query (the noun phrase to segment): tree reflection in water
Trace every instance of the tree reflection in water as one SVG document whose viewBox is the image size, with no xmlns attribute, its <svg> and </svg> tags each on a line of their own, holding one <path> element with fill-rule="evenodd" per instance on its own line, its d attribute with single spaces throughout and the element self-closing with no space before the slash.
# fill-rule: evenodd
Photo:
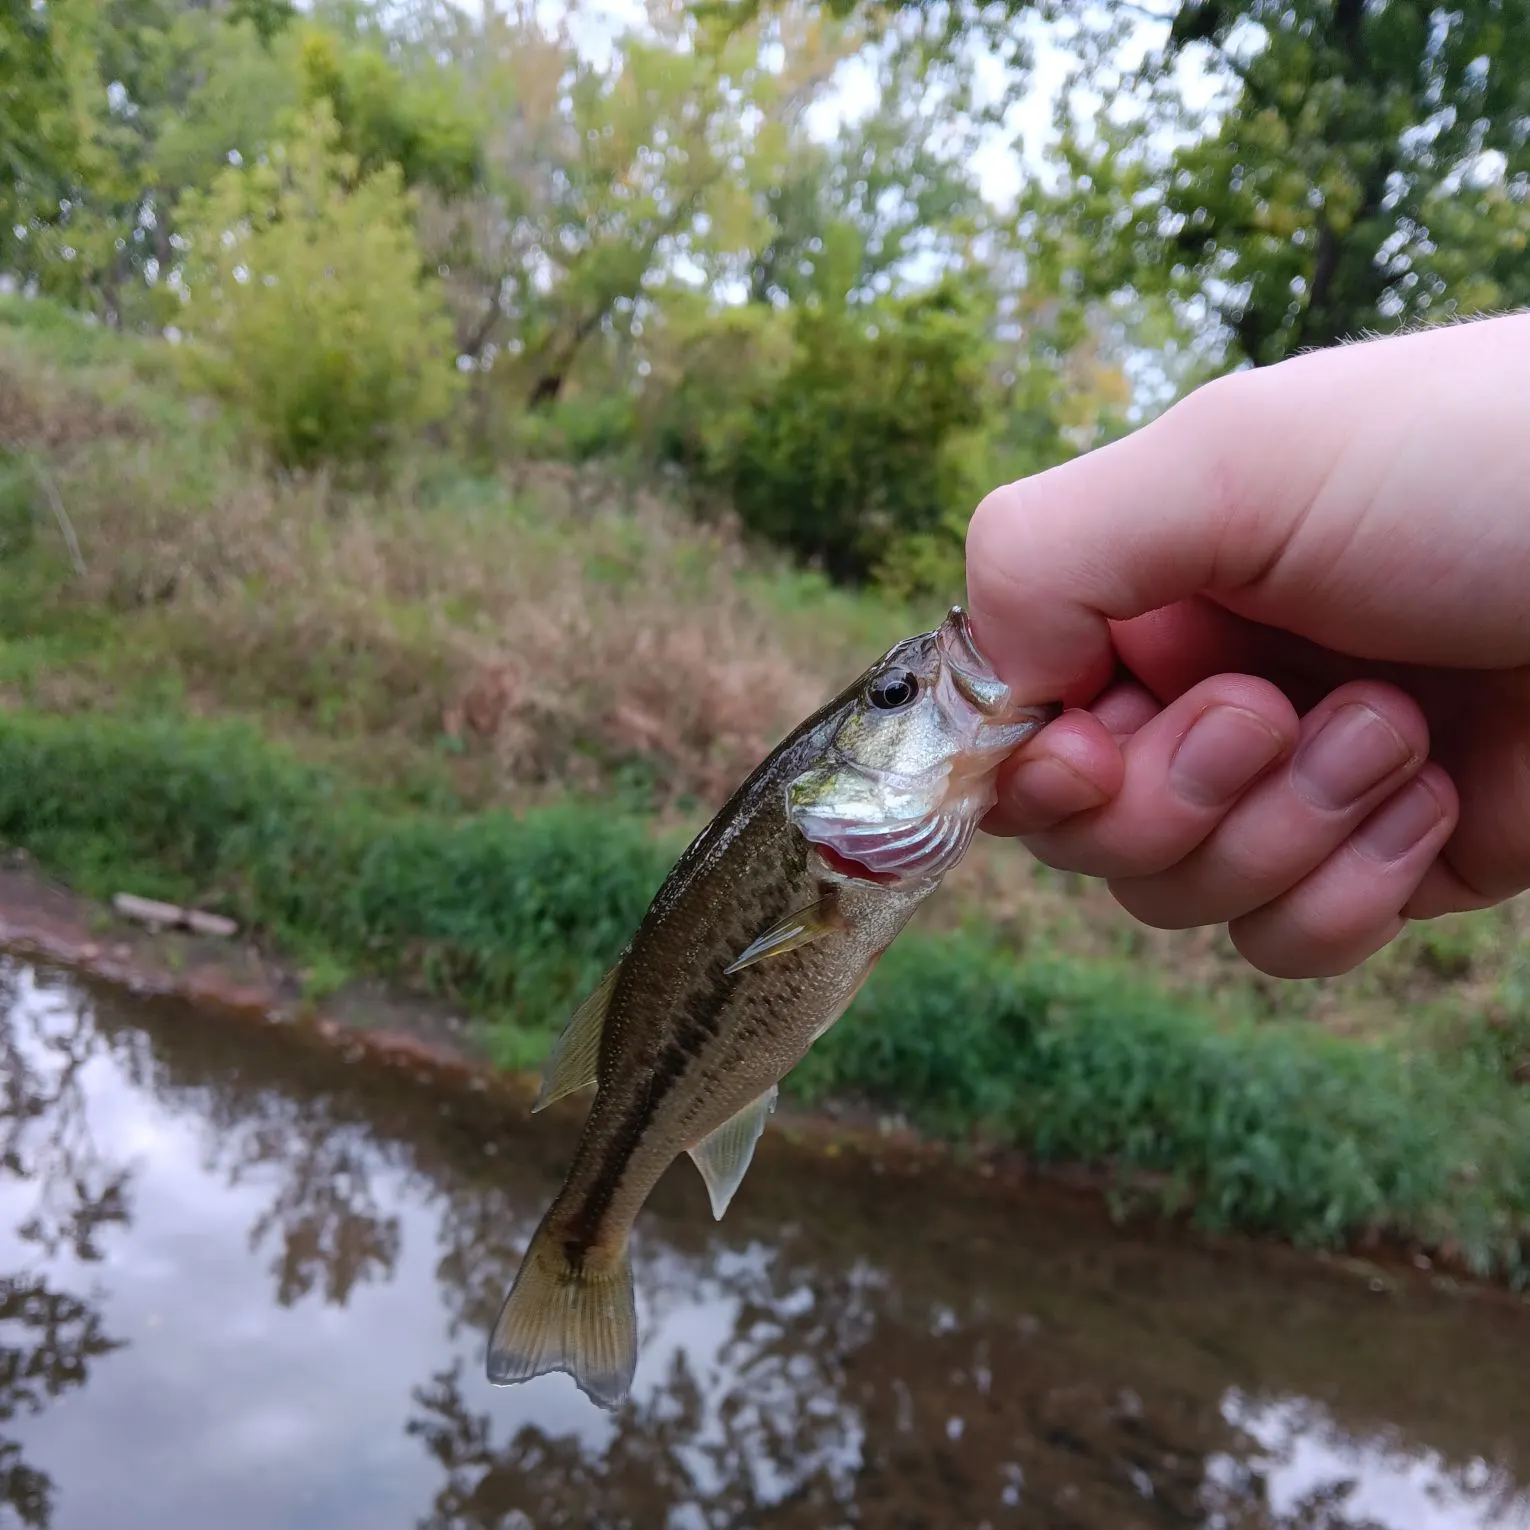
<svg viewBox="0 0 1530 1530">
<path fill-rule="evenodd" d="M 299 1088 L 291 1092 L 269 1086 L 259 1070 L 253 1076 L 221 1049 L 157 1046 L 145 1032 L 113 1028 L 118 1059 L 134 1085 L 149 1092 L 179 1118 L 197 1123 L 202 1171 L 235 1189 L 254 1182 L 272 1186 L 271 1200 L 250 1226 L 249 1245 L 252 1254 L 273 1245 L 269 1266 L 278 1305 L 290 1306 L 311 1295 L 342 1308 L 359 1286 L 390 1279 L 402 1244 L 398 1215 L 382 1205 L 372 1183 L 378 1170 L 404 1163 L 408 1151 L 377 1136 L 360 1098 Z"/>
<path fill-rule="evenodd" d="M 38 1413 L 51 1401 L 86 1382 L 89 1362 L 121 1345 L 104 1334 L 100 1317 L 87 1303 L 36 1278 L 0 1277 L 0 1428 L 24 1413 Z M 26 1464 L 19 1444 L 0 1432 L 0 1509 L 9 1508 L 26 1527 L 43 1527 L 49 1523 L 53 1492 L 50 1478 Z"/>
<path fill-rule="evenodd" d="M 69 991 L 67 1004 L 14 1003 L 0 1029 L 0 1173 L 28 1179 L 22 1243 L 39 1262 L 97 1260 L 113 1229 L 127 1235 L 136 1173 L 91 1134 L 92 1078 L 153 1102 L 182 1158 L 190 1126 L 203 1179 L 246 1192 L 230 1234 L 242 1252 L 219 1299 L 259 1345 L 319 1306 L 346 1309 L 343 1325 L 323 1324 L 329 1358 L 375 1397 L 409 1490 L 386 1525 L 341 1493 L 328 1523 L 379 1530 L 617 1530 L 813 1530 L 1034 1525 L 1082 1530 L 1414 1530 L 1395 1490 L 1434 1493 L 1462 1528 L 1530 1523 L 1513 1474 L 1526 1468 L 1516 1406 L 1530 1335 L 1434 1302 L 1386 1310 L 1354 1290 L 1271 1274 L 1268 1256 L 1228 1261 L 1107 1238 L 1084 1222 L 979 1201 L 949 1182 L 883 1180 L 767 1147 L 724 1225 L 712 1224 L 695 1177 L 682 1165 L 656 1192 L 634 1242 L 643 1349 L 632 1403 L 613 1417 L 586 1408 L 565 1379 L 495 1392 L 482 1379 L 482 1340 L 567 1159 L 569 1132 L 548 1117 L 528 1126 L 482 1095 L 441 1095 L 273 1037 Z M 90 1307 L 49 1272 L 27 1269 L 0 1290 L 0 1427 L 84 1381 L 89 1364 L 115 1346 Z M 46 1524 L 52 1484 L 0 1444 L 0 1492 L 28 1528 Z M 288 1341 L 276 1385 L 325 1397 L 341 1380 Z M 408 1290 L 410 1359 L 399 1360 L 396 1331 L 378 1329 L 379 1298 L 398 1284 Z M 354 1464 L 294 1460 L 297 1485 L 367 1474 L 375 1435 Z M 218 1398 L 232 1419 L 272 1415 L 281 1398 Z M 187 1417 L 205 1401 L 199 1392 L 170 1399 Z M 161 1530 L 191 1530 L 171 1512 Z"/>
<path fill-rule="evenodd" d="M 35 1199 L 16 1224 L 15 1237 L 42 1265 L 65 1251 L 82 1264 L 99 1262 L 103 1229 L 128 1226 L 130 1168 L 116 1163 L 101 1150 L 93 1135 L 81 1076 L 103 1045 L 87 1010 L 67 995 L 62 1001 L 18 1004 L 18 970 L 0 960 L 0 1180 L 28 1186 Z M 99 1313 L 81 1296 L 60 1288 L 32 1269 L 0 1273 L 0 1525 L 8 1515 L 30 1530 L 42 1530 L 51 1520 L 55 1487 L 49 1475 L 29 1465 L 7 1425 L 86 1383 L 90 1362 L 123 1345 L 106 1334 Z"/>
<path fill-rule="evenodd" d="M 133 1171 L 109 1158 L 95 1141 L 82 1083 L 83 1070 L 105 1049 L 88 1007 L 67 994 L 18 1005 L 18 970 L 0 960 L 0 1174 L 36 1187 L 36 1208 L 17 1227 L 18 1236 L 47 1258 L 66 1248 L 82 1263 L 100 1259 L 97 1237 L 103 1228 L 128 1222 L 127 1188 Z"/>
</svg>

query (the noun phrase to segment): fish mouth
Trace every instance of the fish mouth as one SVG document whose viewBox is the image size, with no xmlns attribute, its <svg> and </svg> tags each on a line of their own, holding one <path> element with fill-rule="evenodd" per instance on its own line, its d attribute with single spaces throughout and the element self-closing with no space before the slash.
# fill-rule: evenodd
<svg viewBox="0 0 1530 1530">
<path fill-rule="evenodd" d="M 1031 705 L 1016 705 L 1010 687 L 1002 681 L 977 646 L 969 617 L 961 606 L 953 605 L 934 635 L 936 649 L 946 674 L 961 697 L 990 721 L 1012 724 L 1030 724 L 1037 728 L 1055 719 L 1062 711 L 1061 704 L 1054 702 Z"/>
<path fill-rule="evenodd" d="M 976 818 L 959 805 L 906 819 L 881 822 L 857 822 L 828 815 L 803 814 L 796 823 L 827 869 L 855 881 L 868 881 L 884 886 L 905 886 L 939 878 L 965 854 L 976 828 Z"/>
<path fill-rule="evenodd" d="M 1036 705 L 1017 705 L 1013 693 L 984 657 L 972 632 L 972 620 L 961 606 L 953 606 L 935 632 L 935 649 L 941 658 L 941 664 L 961 697 L 991 721 L 1044 726 L 1062 713 L 1060 702 L 1042 702 Z"/>
</svg>

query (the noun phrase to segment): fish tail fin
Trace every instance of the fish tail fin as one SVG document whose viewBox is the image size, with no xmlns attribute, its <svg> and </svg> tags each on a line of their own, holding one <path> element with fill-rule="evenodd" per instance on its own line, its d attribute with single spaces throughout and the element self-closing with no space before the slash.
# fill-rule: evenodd
<svg viewBox="0 0 1530 1530">
<path fill-rule="evenodd" d="M 487 1373 L 492 1385 L 508 1385 L 553 1372 L 566 1371 L 590 1400 L 612 1411 L 627 1399 L 635 1370 L 637 1351 L 635 1295 L 629 1251 L 625 1243 L 613 1264 L 571 1263 L 562 1241 L 544 1226 L 535 1234 L 496 1321 L 488 1346 Z"/>
</svg>

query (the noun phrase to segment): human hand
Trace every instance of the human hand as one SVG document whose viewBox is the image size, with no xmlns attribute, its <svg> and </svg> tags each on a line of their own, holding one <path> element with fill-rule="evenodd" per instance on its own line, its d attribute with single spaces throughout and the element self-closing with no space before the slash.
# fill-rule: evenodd
<svg viewBox="0 0 1530 1530">
<path fill-rule="evenodd" d="M 978 643 L 1022 700 L 1063 699 L 1071 708 L 1008 761 L 987 829 L 1018 837 L 1045 863 L 1105 878 L 1116 899 L 1142 922 L 1167 929 L 1226 922 L 1235 945 L 1254 966 L 1277 977 L 1322 976 L 1351 969 L 1392 939 L 1407 920 L 1489 905 L 1530 887 L 1530 315 L 1515 315 L 1327 350 L 1212 382 L 1127 439 L 988 495 L 973 517 L 966 542 L 969 604 Z"/>
</svg>

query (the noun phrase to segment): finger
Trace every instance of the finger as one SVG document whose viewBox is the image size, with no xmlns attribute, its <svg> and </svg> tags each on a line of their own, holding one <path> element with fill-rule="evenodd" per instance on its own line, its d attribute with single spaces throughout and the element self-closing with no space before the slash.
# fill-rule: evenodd
<svg viewBox="0 0 1530 1530">
<path fill-rule="evenodd" d="M 1123 745 L 1124 781 L 1112 799 L 1095 811 L 1025 836 L 1028 848 L 1048 865 L 1098 876 L 1137 878 L 1159 872 L 1187 856 L 1213 831 L 1238 795 L 1289 750 L 1300 726 L 1293 708 L 1275 687 L 1252 677 L 1225 674 L 1202 683 L 1151 718 Z"/>
<path fill-rule="evenodd" d="M 969 604 L 977 641 L 1001 675 L 1027 703 L 1071 694 L 1087 677 L 1100 684 L 1110 664 L 1109 620 L 1123 621 L 1208 591 L 1232 591 L 1254 583 L 1272 567 L 1318 488 L 1331 453 L 1323 448 L 1292 454 L 1287 448 L 1292 413 L 1307 413 L 1302 394 L 1271 368 L 1264 377 L 1237 373 L 1197 390 L 1144 428 L 1058 467 L 994 491 L 980 503 L 969 524 L 965 551 Z"/>
<path fill-rule="evenodd" d="M 1111 637 L 1121 664 L 1164 704 L 1216 673 L 1237 673 L 1261 676 L 1279 687 L 1303 714 L 1341 683 L 1362 679 L 1382 679 L 1407 688 L 1404 667 L 1367 663 L 1328 651 L 1304 639 L 1228 611 L 1210 599 L 1198 596 L 1127 621 L 1110 623 Z"/>
<path fill-rule="evenodd" d="M 1450 869 L 1471 894 L 1489 903 L 1505 899 L 1530 888 L 1530 670 L 1516 670 L 1498 676 L 1472 676 L 1476 696 L 1470 710 L 1460 709 L 1437 730 L 1436 755 L 1452 776 L 1461 799 L 1460 822 L 1444 855 Z"/>
<path fill-rule="evenodd" d="M 1091 704 L 1089 710 L 1119 743 L 1123 743 L 1159 714 L 1163 704 L 1146 688 L 1132 679 L 1116 683 Z"/>
<path fill-rule="evenodd" d="M 1256 784 L 1228 811 L 1202 845 L 1162 872 L 1112 880 L 1111 892 L 1123 906 L 1141 921 L 1161 928 L 1185 928 L 1237 919 L 1285 893 L 1337 850 L 1366 817 L 1421 768 L 1428 755 L 1428 728 L 1421 709 L 1409 696 L 1389 686 L 1364 682 L 1339 688 L 1301 721 L 1298 743 L 1287 765 Z"/>
<path fill-rule="evenodd" d="M 985 831 L 999 836 L 1018 837 L 1101 805 L 1119 790 L 1124 770 L 1119 746 L 1110 729 L 1090 712 L 1074 709 L 1049 724 L 1003 765 L 998 775 L 996 803 L 982 823 Z"/>
<path fill-rule="evenodd" d="M 1443 853 L 1428 869 L 1420 883 L 1401 912 L 1407 920 L 1426 921 L 1450 914 L 1489 907 L 1500 900 L 1478 892 L 1467 884 L 1452 868 Z"/>
<path fill-rule="evenodd" d="M 1236 948 L 1256 968 L 1278 978 L 1329 977 L 1353 969 L 1393 939 L 1406 922 L 1403 912 L 1428 874 L 1457 821 L 1458 800 L 1449 777 L 1439 765 L 1429 764 L 1377 808 L 1331 857 L 1284 895 L 1229 924 L 1229 933 Z"/>
<path fill-rule="evenodd" d="M 1040 831 L 1073 816 L 1101 806 L 1120 790 L 1125 771 L 1119 746 L 1160 710 L 1151 696 L 1141 687 L 1126 681 L 1109 688 L 1088 710 L 1072 709 L 1035 736 L 1000 769 L 995 806 L 983 823 L 985 831 L 1001 836 L 1019 837 Z"/>
</svg>

